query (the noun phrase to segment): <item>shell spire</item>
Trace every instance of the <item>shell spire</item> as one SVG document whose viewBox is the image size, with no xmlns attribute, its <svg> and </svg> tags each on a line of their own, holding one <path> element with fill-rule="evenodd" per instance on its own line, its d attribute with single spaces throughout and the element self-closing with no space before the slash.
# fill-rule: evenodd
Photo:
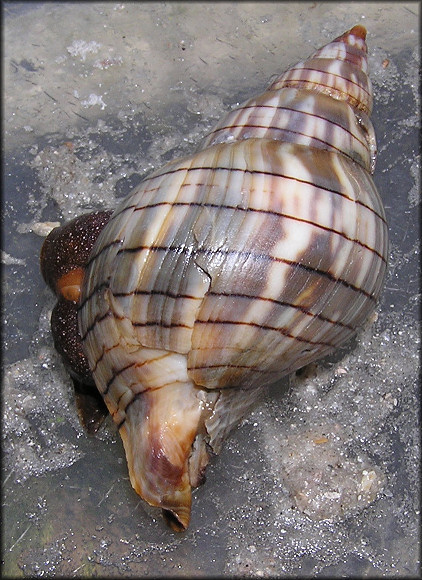
<svg viewBox="0 0 422 580">
<path fill-rule="evenodd" d="M 287 87 L 292 87 L 320 92 L 328 95 L 333 98 L 348 102 L 352 107 L 370 116 L 372 109 L 372 85 L 367 73 L 368 71 L 366 37 L 366 30 L 362 25 L 357 25 L 317 51 L 305 61 L 300 62 L 291 68 L 273 82 L 269 89 L 276 90 Z"/>
<path fill-rule="evenodd" d="M 372 123 L 369 117 L 372 107 L 372 86 L 368 76 L 367 49 L 365 41 L 366 31 L 363 26 L 358 25 L 317 51 L 308 59 L 297 64 L 275 79 L 265 92 L 245 102 L 225 115 L 200 145 L 201 150 L 218 143 L 227 143 L 251 138 L 270 139 L 304 145 L 319 149 L 340 152 L 362 165 L 370 173 L 374 172 L 377 152 L 376 139 Z"/>
</svg>

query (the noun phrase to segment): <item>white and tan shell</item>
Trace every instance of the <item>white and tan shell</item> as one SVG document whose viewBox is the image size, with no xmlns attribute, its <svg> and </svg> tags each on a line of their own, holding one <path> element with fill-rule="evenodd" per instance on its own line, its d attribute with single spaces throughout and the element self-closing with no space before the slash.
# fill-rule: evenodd
<svg viewBox="0 0 422 580">
<path fill-rule="evenodd" d="M 376 143 L 371 121 L 372 91 L 368 75 L 364 27 L 358 25 L 276 79 L 263 94 L 246 102 L 225 116 L 193 155 L 170 163 L 146 178 L 115 211 L 93 249 L 85 275 L 79 318 L 81 335 L 95 381 L 123 438 L 132 486 L 149 504 L 163 508 L 176 529 L 185 529 L 190 521 L 191 488 L 200 484 L 210 451 L 217 454 L 225 437 L 254 404 L 261 390 L 281 377 L 325 355 L 349 339 L 372 313 L 382 288 L 386 269 L 388 240 L 384 209 L 370 175 L 375 167 Z"/>
</svg>

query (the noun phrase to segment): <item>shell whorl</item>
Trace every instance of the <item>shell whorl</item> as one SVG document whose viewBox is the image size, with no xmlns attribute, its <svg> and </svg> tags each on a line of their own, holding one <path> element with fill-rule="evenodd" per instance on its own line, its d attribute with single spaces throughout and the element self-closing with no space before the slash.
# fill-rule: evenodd
<svg viewBox="0 0 422 580">
<path fill-rule="evenodd" d="M 199 484 L 211 448 L 217 453 L 225 436 L 253 404 L 258 392 L 267 384 L 327 354 L 351 337 L 375 308 L 386 272 L 388 237 L 383 207 L 370 175 L 374 168 L 376 151 L 374 131 L 368 116 L 373 102 L 367 71 L 365 30 L 358 25 L 276 79 L 265 92 L 228 113 L 191 156 L 171 162 L 145 179 L 117 208 L 95 244 L 86 270 L 80 306 L 80 330 L 95 381 L 120 431 L 125 447 L 132 485 L 142 497 L 170 513 L 177 527 L 184 529 L 189 521 L 191 487 Z"/>
<path fill-rule="evenodd" d="M 292 67 L 273 82 L 269 90 L 275 90 L 287 87 L 293 87 L 311 90 L 328 95 L 333 98 L 345 101 L 358 110 L 370 115 L 372 111 L 372 86 L 368 74 L 366 38 L 366 31 L 363 26 L 358 25 L 317 51 L 308 59 Z"/>
<path fill-rule="evenodd" d="M 274 80 L 264 93 L 247 101 L 227 114 L 204 140 L 199 147 L 204 148 L 217 143 L 228 142 L 256 137 L 291 142 L 343 153 L 373 173 L 375 168 L 376 152 L 376 142 L 374 130 L 368 115 L 372 109 L 372 86 L 368 76 L 367 53 L 365 41 L 366 31 L 362 26 L 356 26 L 349 31 L 319 50 L 307 60 L 299 63 Z"/>
</svg>

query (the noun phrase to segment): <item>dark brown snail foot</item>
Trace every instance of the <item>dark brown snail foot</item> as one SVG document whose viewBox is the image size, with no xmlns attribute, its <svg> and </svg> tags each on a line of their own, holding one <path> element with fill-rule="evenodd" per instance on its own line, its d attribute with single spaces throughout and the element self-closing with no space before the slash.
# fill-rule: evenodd
<svg viewBox="0 0 422 580">
<path fill-rule="evenodd" d="M 110 218 L 112 211 L 87 213 L 53 230 L 46 239 L 41 250 L 40 264 L 43 278 L 56 295 L 58 300 L 52 312 L 51 325 L 55 348 L 60 355 L 66 368 L 71 376 L 74 384 L 77 410 L 82 425 L 89 434 L 96 433 L 107 415 L 108 411 L 102 397 L 96 388 L 89 365 L 83 349 L 77 321 L 79 295 L 85 268 L 92 248 L 99 234 Z"/>
<path fill-rule="evenodd" d="M 95 434 L 109 413 L 101 395 L 96 388 L 87 360 L 83 351 L 77 323 L 77 304 L 60 297 L 52 312 L 51 325 L 55 348 L 61 356 L 63 362 L 73 381 L 75 392 L 75 398 L 79 419 L 84 429 L 90 434 Z"/>
</svg>

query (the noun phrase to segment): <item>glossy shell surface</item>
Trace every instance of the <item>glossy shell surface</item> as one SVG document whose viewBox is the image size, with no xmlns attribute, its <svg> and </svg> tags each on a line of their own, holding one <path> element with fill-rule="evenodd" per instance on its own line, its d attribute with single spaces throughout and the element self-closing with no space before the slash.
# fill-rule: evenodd
<svg viewBox="0 0 422 580">
<path fill-rule="evenodd" d="M 374 310 L 383 285 L 387 262 L 388 235 L 383 206 L 371 177 L 375 167 L 376 143 L 371 121 L 372 91 L 367 71 L 365 29 L 358 25 L 276 79 L 265 92 L 228 113 L 191 156 L 171 162 L 145 179 L 117 208 L 95 244 L 86 269 L 79 309 L 80 332 L 93 376 L 123 439 L 132 486 L 149 503 L 163 508 L 175 529 L 185 529 L 189 522 L 192 488 L 201 483 L 210 452 L 218 452 L 229 431 L 252 407 L 262 389 L 287 374 L 327 354 L 350 338 Z"/>
</svg>

